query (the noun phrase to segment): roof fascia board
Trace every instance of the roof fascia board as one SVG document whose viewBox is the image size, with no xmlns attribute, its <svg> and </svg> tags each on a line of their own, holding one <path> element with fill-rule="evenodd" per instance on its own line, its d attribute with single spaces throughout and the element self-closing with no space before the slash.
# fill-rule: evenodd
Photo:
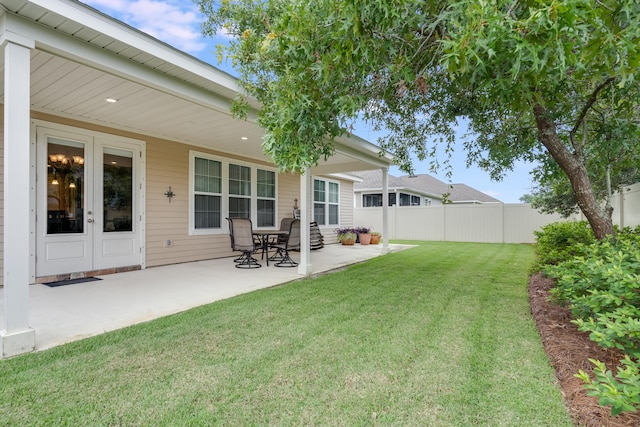
<svg viewBox="0 0 640 427">
<path fill-rule="evenodd" d="M 353 139 L 334 139 L 334 145 L 336 152 L 355 159 L 367 162 L 375 169 L 388 168 L 394 161 L 386 154 L 383 156 L 379 156 L 380 148 L 372 144 L 365 141 L 360 141 Z M 365 146 L 365 144 L 375 148 L 377 151 Z M 360 149 L 366 148 L 364 152 Z"/>
<path fill-rule="evenodd" d="M 108 51 L 102 50 L 51 29 L 10 13 L 5 13 L 6 27 L 5 31 L 21 34 L 26 37 L 26 33 L 35 40 L 38 49 L 108 73 L 158 90 L 189 101 L 208 108 L 212 108 L 222 113 L 230 115 L 231 100 L 220 95 L 172 77 L 126 59 Z"/>
<path fill-rule="evenodd" d="M 213 67 L 208 64 L 156 39 L 149 35 L 125 24 L 118 20 L 77 1 L 61 0 L 28 0 L 33 4 L 41 7 L 49 11 L 74 21 L 114 39 L 125 43 L 179 67 L 211 80 L 235 92 L 239 90 L 237 79 L 226 73 Z"/>
<path fill-rule="evenodd" d="M 394 191 L 401 191 L 405 192 L 409 194 L 417 195 L 441 199 L 443 195 L 437 195 L 439 194 L 415 190 L 415 189 L 404 187 L 389 187 L 389 191 L 393 190 Z M 360 192 L 380 192 L 383 190 L 378 187 L 373 187 L 369 188 L 364 188 L 355 190 L 353 191 Z"/>
<path fill-rule="evenodd" d="M 364 180 L 363 179 L 354 175 L 349 174 L 345 173 L 333 173 L 335 174 L 330 174 L 330 176 L 336 179 L 344 180 L 348 181 L 357 182 L 361 182 Z"/>
<path fill-rule="evenodd" d="M 377 158 L 381 168 L 393 165 L 395 161 L 394 156 L 387 152 L 382 150 L 380 147 L 353 134 L 348 137 L 336 137 L 333 144 L 337 147 L 342 146 L 346 146 L 350 147 L 350 151 L 356 152 L 361 155 L 364 154 L 371 158 Z"/>
</svg>

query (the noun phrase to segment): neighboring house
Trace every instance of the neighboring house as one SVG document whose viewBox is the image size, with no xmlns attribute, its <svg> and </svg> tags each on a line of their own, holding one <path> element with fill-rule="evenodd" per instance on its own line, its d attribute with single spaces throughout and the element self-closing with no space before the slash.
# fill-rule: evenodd
<svg viewBox="0 0 640 427">
<path fill-rule="evenodd" d="M 445 201 L 455 204 L 470 204 L 501 203 L 500 201 L 490 196 L 464 184 L 448 184 L 426 174 L 396 177 L 388 174 L 388 206 L 429 206 L 442 205 Z M 354 184 L 354 206 L 359 207 L 378 207 L 382 205 L 383 174 L 381 170 L 364 171 L 352 173 L 362 179 Z"/>
<path fill-rule="evenodd" d="M 2 259 L 5 315 L 0 342 L 3 357 L 34 349 L 34 332 L 28 324 L 28 286 L 33 283 L 230 256 L 231 252 L 226 216 L 250 217 L 255 228 L 277 228 L 282 217 L 291 217 L 297 199 L 303 221 L 316 220 L 328 239 L 334 238 L 336 226 L 353 223 L 353 180 L 343 172 L 374 169 L 387 170 L 393 158 L 379 155 L 379 148 L 359 138 L 337 138 L 335 155 L 303 175 L 279 173 L 276 166 L 264 155 L 261 146 L 263 131 L 250 121 L 235 120 L 230 114 L 231 101 L 240 89 L 235 78 L 75 0 L 0 0 L 0 40 L 2 48 L 2 161 L 4 190 L 0 206 L 0 222 L 4 248 Z M 303 227 L 300 274 L 311 274 L 308 232 Z"/>
</svg>

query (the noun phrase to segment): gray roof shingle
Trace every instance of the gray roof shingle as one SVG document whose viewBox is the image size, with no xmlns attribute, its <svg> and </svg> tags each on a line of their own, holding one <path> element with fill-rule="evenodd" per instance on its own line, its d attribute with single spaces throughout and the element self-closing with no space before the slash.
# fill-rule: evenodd
<svg viewBox="0 0 640 427">
<path fill-rule="evenodd" d="M 403 189 L 431 196 L 442 199 L 443 195 L 449 193 L 449 200 L 454 203 L 501 203 L 499 200 L 467 185 L 459 183 L 455 184 L 449 184 L 427 174 L 422 174 L 411 176 L 406 176 L 396 177 L 390 174 L 388 176 L 388 186 L 390 190 L 394 190 Z M 356 172 L 352 174 L 360 177 L 364 180 L 354 184 L 354 191 L 375 190 L 382 190 L 382 171 L 378 170 Z"/>
</svg>

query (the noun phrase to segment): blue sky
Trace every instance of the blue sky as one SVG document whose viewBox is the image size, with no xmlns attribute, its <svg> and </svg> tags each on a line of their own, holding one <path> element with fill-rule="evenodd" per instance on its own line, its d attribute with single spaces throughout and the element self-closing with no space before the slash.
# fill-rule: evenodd
<svg viewBox="0 0 640 427">
<path fill-rule="evenodd" d="M 80 0 L 85 3 L 158 39 L 232 74 L 233 70 L 226 64 L 218 64 L 214 46 L 222 41 L 224 37 L 216 39 L 204 38 L 200 31 L 200 25 L 203 19 L 194 3 L 190 0 Z M 523 162 L 517 164 L 515 169 L 502 182 L 492 182 L 487 173 L 475 167 L 466 168 L 466 154 L 461 150 L 456 150 L 451 160 L 453 170 L 451 179 L 445 176 L 445 170 L 434 173 L 429 171 L 429 162 L 414 162 L 415 173 L 428 173 L 446 182 L 463 183 L 492 196 L 506 203 L 518 203 L 521 196 L 531 191 L 533 185 L 529 173 L 533 166 Z M 356 127 L 354 133 L 372 142 L 379 136 L 364 125 Z M 403 175 L 397 168 L 391 168 L 391 175 Z"/>
</svg>

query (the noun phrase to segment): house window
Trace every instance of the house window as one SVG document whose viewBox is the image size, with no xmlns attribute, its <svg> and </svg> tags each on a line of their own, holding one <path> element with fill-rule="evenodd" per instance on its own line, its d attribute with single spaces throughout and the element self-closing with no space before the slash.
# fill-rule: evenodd
<svg viewBox="0 0 640 427">
<path fill-rule="evenodd" d="M 266 227 L 275 227 L 276 218 L 277 174 L 275 170 L 270 170 L 208 154 L 191 151 L 190 156 L 190 201 L 189 205 L 190 225 L 190 234 L 205 234 L 224 233 L 227 229 L 226 217 L 242 217 L 251 219 L 255 228 Z"/>
<path fill-rule="evenodd" d="M 411 206 L 420 206 L 420 197 L 418 196 L 412 195 L 411 198 Z"/>
<path fill-rule="evenodd" d="M 410 206 L 411 204 L 411 197 L 409 194 L 403 193 L 399 193 L 400 199 L 399 207 L 400 206 Z"/>
<path fill-rule="evenodd" d="M 257 223 L 258 227 L 275 227 L 275 213 L 276 191 L 276 172 L 259 169 L 257 169 Z"/>
<path fill-rule="evenodd" d="M 340 194 L 339 183 L 331 181 L 322 180 L 318 179 L 314 179 L 314 220 L 320 225 L 339 225 L 339 204 Z"/>
<path fill-rule="evenodd" d="M 204 158 L 195 158 L 194 163 L 193 185 L 194 195 L 194 219 L 193 223 L 195 229 L 201 229 L 220 228 L 222 217 L 221 213 L 222 185 L 222 166 L 221 162 Z"/>
<path fill-rule="evenodd" d="M 363 197 L 363 201 L 362 206 L 365 207 L 381 207 L 382 205 L 382 194 L 364 194 Z"/>
</svg>

